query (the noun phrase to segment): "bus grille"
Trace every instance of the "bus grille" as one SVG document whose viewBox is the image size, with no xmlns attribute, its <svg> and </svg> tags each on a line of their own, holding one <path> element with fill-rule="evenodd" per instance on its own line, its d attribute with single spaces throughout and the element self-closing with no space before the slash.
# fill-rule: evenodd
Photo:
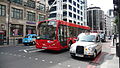
<svg viewBox="0 0 120 68">
<path fill-rule="evenodd" d="M 82 46 L 77 46 L 76 51 L 77 54 L 84 54 L 84 47 Z"/>
</svg>

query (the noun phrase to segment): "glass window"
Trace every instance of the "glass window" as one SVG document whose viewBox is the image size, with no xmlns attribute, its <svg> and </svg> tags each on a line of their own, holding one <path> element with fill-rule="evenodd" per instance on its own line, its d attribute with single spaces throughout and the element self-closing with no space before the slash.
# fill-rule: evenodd
<svg viewBox="0 0 120 68">
<path fill-rule="evenodd" d="M 63 14 L 63 16 L 67 16 L 67 11 L 64 11 Z"/>
<path fill-rule="evenodd" d="M 77 7 L 80 8 L 79 4 L 77 4 Z"/>
<path fill-rule="evenodd" d="M 0 16 L 5 16 L 6 14 L 6 6 L 4 5 L 0 5 Z"/>
<path fill-rule="evenodd" d="M 69 16 L 72 17 L 72 13 L 70 12 L 69 11 Z"/>
<path fill-rule="evenodd" d="M 77 10 L 77 13 L 80 14 L 80 10 Z"/>
<path fill-rule="evenodd" d="M 69 4 L 69 9 L 72 10 L 72 6 L 70 5 Z"/>
<path fill-rule="evenodd" d="M 79 41 L 90 42 L 95 42 L 95 35 L 81 35 L 77 38 L 79 38 Z"/>
<path fill-rule="evenodd" d="M 73 0 L 73 5 L 76 6 L 76 2 L 74 1 Z"/>
<path fill-rule="evenodd" d="M 73 22 L 76 24 L 76 21 Z"/>
<path fill-rule="evenodd" d="M 83 10 L 83 7 L 81 5 L 81 10 Z"/>
<path fill-rule="evenodd" d="M 70 20 L 68 21 L 72 23 L 72 20 Z"/>
<path fill-rule="evenodd" d="M 62 19 L 65 21 L 67 21 L 67 19 Z"/>
<path fill-rule="evenodd" d="M 76 18 L 76 14 L 74 14 L 73 17 Z"/>
<path fill-rule="evenodd" d="M 77 0 L 78 2 L 80 1 L 78 0 Z"/>
<path fill-rule="evenodd" d="M 69 0 L 70 3 L 72 3 L 72 0 Z"/>
<path fill-rule="evenodd" d="M 52 11 L 56 11 L 56 6 L 54 6 L 50 8 L 50 13 Z"/>
<path fill-rule="evenodd" d="M 11 17 L 17 19 L 23 19 L 23 10 L 21 9 L 12 8 L 11 11 Z"/>
<path fill-rule="evenodd" d="M 65 4 L 64 6 L 63 4 L 63 9 L 67 9 L 67 4 Z"/>
<path fill-rule="evenodd" d="M 23 0 L 7 0 L 18 4 L 21 4 L 22 6 Z"/>
<path fill-rule="evenodd" d="M 37 6 L 37 10 L 45 11 L 45 5 L 44 4 L 38 3 L 40 5 Z"/>
<path fill-rule="evenodd" d="M 83 15 L 83 12 L 81 10 L 81 15 Z"/>
<path fill-rule="evenodd" d="M 27 11 L 27 20 L 31 21 L 35 21 L 35 13 Z"/>
<path fill-rule="evenodd" d="M 67 0 L 63 0 L 63 2 L 67 2 Z"/>
<path fill-rule="evenodd" d="M 31 0 L 28 0 L 26 4 L 23 4 L 26 6 L 31 8 L 35 8 L 35 1 Z"/>
<path fill-rule="evenodd" d="M 35 26 L 31 26 L 27 25 L 26 28 L 26 34 L 36 34 L 36 27 Z"/>
<path fill-rule="evenodd" d="M 50 18 L 56 17 L 57 14 L 55 13 L 53 13 L 49 15 L 49 19 Z"/>
<path fill-rule="evenodd" d="M 76 8 L 73 8 L 73 11 L 76 12 Z"/>
<path fill-rule="evenodd" d="M 81 17 L 81 21 L 83 21 L 83 17 Z"/>
<path fill-rule="evenodd" d="M 40 13 L 38 19 L 39 17 L 39 21 L 41 21 L 45 20 L 45 16 L 41 14 Z"/>
<path fill-rule="evenodd" d="M 23 36 L 23 25 L 20 25 L 12 24 L 10 28 L 10 35 L 13 36 Z"/>
</svg>

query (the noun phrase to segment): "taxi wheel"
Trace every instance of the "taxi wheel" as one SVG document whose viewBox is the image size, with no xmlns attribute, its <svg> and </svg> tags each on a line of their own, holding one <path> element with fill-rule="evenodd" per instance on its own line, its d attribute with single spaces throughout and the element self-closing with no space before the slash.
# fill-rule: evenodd
<svg viewBox="0 0 120 68">
<path fill-rule="evenodd" d="M 93 57 L 94 59 L 97 55 L 97 52 L 95 50 Z"/>
</svg>

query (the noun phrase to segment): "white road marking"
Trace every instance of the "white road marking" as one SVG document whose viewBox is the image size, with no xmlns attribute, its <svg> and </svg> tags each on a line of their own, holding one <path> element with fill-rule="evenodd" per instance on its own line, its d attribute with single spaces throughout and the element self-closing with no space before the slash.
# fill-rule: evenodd
<svg viewBox="0 0 120 68">
<path fill-rule="evenodd" d="M 69 65 L 67 65 L 67 67 L 72 67 Z"/>
<path fill-rule="evenodd" d="M 61 65 L 61 63 L 58 63 L 58 65 Z"/>
<path fill-rule="evenodd" d="M 44 62 L 46 60 L 41 60 Z"/>
<path fill-rule="evenodd" d="M 51 60 L 50 63 L 53 63 Z"/>
<path fill-rule="evenodd" d="M 25 50 L 23 51 L 27 53 L 27 51 Z"/>
<path fill-rule="evenodd" d="M 38 58 L 35 58 L 35 60 L 38 60 Z"/>
<path fill-rule="evenodd" d="M 28 58 L 31 59 L 31 57 Z"/>
</svg>

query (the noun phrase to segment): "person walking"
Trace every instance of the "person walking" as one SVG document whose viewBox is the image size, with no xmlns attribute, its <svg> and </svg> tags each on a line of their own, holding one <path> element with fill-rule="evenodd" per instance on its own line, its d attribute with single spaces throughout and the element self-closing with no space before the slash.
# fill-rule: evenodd
<svg viewBox="0 0 120 68">
<path fill-rule="evenodd" d="M 117 35 L 115 34 L 113 34 L 113 47 L 117 41 Z"/>
</svg>

